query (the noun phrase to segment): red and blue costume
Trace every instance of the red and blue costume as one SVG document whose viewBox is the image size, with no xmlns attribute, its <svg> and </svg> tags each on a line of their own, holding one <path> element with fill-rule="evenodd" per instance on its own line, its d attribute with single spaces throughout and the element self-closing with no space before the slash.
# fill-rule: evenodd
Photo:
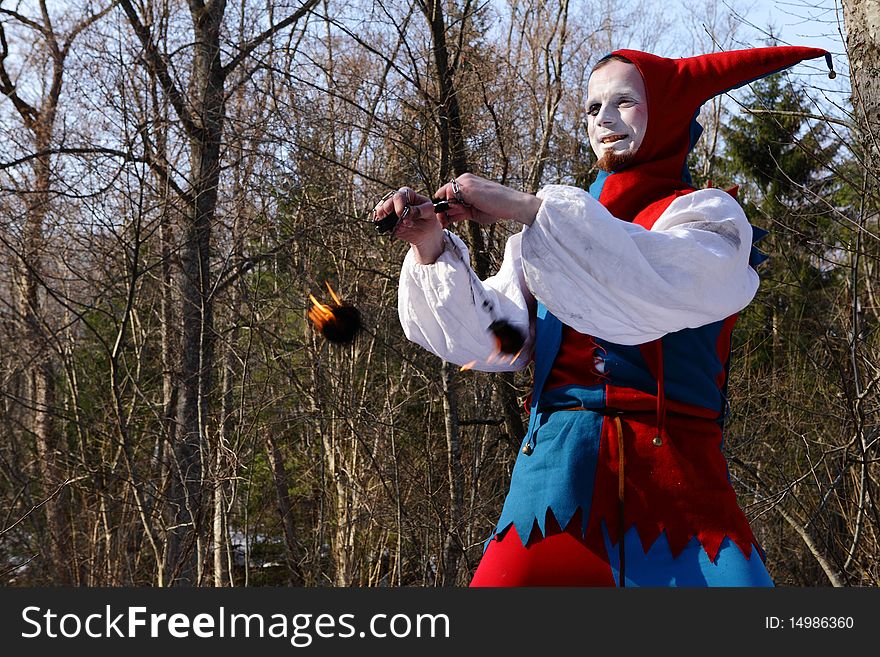
<svg viewBox="0 0 880 657">
<path fill-rule="evenodd" d="M 772 586 L 757 542 L 734 493 L 721 447 L 731 340 L 736 314 L 704 324 L 667 332 L 656 339 L 637 344 L 624 344 L 577 331 L 559 319 L 541 301 L 541 290 L 529 280 L 529 267 L 524 266 L 524 282 L 538 299 L 532 315 L 534 387 L 529 404 L 529 423 L 501 515 L 471 585 L 476 586 Z M 829 54 L 813 48 L 775 47 L 714 54 L 684 59 L 668 59 L 632 50 L 616 51 L 639 69 L 647 92 L 648 126 L 634 160 L 619 172 L 601 173 L 589 192 L 613 217 L 651 231 L 657 221 L 692 194 L 717 202 L 720 192 L 694 191 L 687 169 L 687 158 L 701 132 L 696 118 L 703 103 L 714 96 L 807 59 Z M 401 318 L 406 329 L 415 287 L 447 286 L 428 281 L 429 274 L 412 267 L 402 275 Z M 410 337 L 448 359 L 453 360 L 428 330 L 409 330 Z M 445 289 L 424 304 L 441 305 L 449 295 Z M 752 266 L 761 258 L 752 248 Z M 751 242 L 761 236 L 755 228 Z"/>
</svg>

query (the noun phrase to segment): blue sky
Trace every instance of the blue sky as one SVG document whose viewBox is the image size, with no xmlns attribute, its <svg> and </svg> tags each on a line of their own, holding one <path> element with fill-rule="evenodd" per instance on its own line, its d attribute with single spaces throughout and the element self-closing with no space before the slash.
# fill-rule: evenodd
<svg viewBox="0 0 880 657">
<path fill-rule="evenodd" d="M 845 53 L 843 13 L 839 0 L 764 0 L 759 2 L 754 12 L 755 17 L 760 19 L 762 26 L 771 25 L 781 41 L 791 45 L 800 45 L 823 48 L 832 53 L 836 70 L 840 75 L 839 80 L 848 86 L 848 65 Z"/>
<path fill-rule="evenodd" d="M 742 47 L 760 46 L 770 30 L 779 40 L 780 44 L 808 46 L 826 49 L 832 53 L 837 78 L 833 81 L 828 79 L 824 60 L 818 59 L 801 63 L 790 70 L 792 75 L 803 78 L 814 90 L 816 103 L 827 108 L 828 104 L 846 106 L 851 92 L 843 36 L 843 12 L 839 0 L 718 0 L 742 18 L 745 24 L 740 36 Z M 839 112 L 830 110 L 833 115 Z"/>
<path fill-rule="evenodd" d="M 759 19 L 762 26 L 771 25 L 777 29 L 781 38 L 793 45 L 806 45 L 825 48 L 838 55 L 843 56 L 843 42 L 839 31 L 843 30 L 842 22 L 843 18 L 839 0 L 764 0 L 758 3 L 752 15 Z"/>
</svg>

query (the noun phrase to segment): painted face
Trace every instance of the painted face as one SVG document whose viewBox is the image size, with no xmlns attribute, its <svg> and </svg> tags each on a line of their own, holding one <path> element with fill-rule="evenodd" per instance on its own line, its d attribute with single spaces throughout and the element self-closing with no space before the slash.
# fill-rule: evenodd
<svg viewBox="0 0 880 657">
<path fill-rule="evenodd" d="M 587 106 L 588 120 L 588 133 L 592 149 L 599 159 L 599 167 L 607 171 L 618 170 L 634 157 L 643 140 L 648 122 L 646 89 L 640 74 L 635 66 L 624 62 L 613 60 L 592 73 L 589 81 Z"/>
</svg>

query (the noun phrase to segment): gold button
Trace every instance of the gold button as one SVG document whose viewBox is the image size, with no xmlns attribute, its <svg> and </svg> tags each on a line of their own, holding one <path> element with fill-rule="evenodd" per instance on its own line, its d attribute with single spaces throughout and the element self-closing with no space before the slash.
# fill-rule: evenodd
<svg viewBox="0 0 880 657">
<path fill-rule="evenodd" d="M 654 446 L 661 446 L 663 443 L 661 436 L 658 434 L 654 437 L 652 442 Z"/>
<path fill-rule="evenodd" d="M 522 453 L 526 455 L 531 455 L 533 451 L 533 449 L 529 443 L 526 443 L 524 447 L 522 449 Z"/>
</svg>

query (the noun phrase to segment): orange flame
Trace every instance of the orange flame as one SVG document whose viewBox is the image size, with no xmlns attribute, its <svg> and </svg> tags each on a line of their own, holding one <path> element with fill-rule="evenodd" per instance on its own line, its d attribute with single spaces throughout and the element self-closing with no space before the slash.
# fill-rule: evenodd
<svg viewBox="0 0 880 657">
<path fill-rule="evenodd" d="M 524 347 L 523 347 L 514 355 L 512 357 L 509 362 L 511 365 L 519 358 L 522 353 L 524 349 Z"/>
<path fill-rule="evenodd" d="M 316 326 L 320 331 L 326 324 L 334 319 L 334 314 L 332 308 L 318 301 L 313 295 L 309 294 L 309 297 L 313 304 L 313 306 L 308 312 L 308 317 Z"/>
<path fill-rule="evenodd" d="M 325 282 L 325 283 L 330 294 L 337 306 L 342 306 L 343 304 L 342 302 L 329 283 L 330 282 Z"/>
<path fill-rule="evenodd" d="M 472 369 L 477 363 L 478 362 L 477 360 L 473 360 L 461 366 L 460 371 L 464 371 Z"/>
</svg>

